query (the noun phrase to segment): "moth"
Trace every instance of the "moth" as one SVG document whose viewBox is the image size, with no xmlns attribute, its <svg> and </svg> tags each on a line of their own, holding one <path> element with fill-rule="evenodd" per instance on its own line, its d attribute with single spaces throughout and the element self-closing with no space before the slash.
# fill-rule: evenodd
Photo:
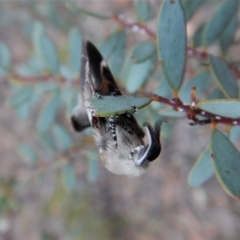
<svg viewBox="0 0 240 240">
<path fill-rule="evenodd" d="M 82 107 L 78 104 L 74 109 L 71 118 L 72 125 L 75 130 L 79 132 L 88 127 L 92 126 L 95 142 L 99 150 L 100 158 L 106 168 L 110 171 L 116 174 L 132 176 L 138 176 L 142 174 L 151 162 L 157 158 L 161 151 L 160 135 L 161 127 L 164 120 L 158 120 L 152 127 L 147 121 L 143 124 L 149 140 L 149 144 L 145 145 L 143 139 L 145 134 L 143 130 L 138 124 L 132 113 L 127 113 L 119 115 L 115 115 L 110 117 L 96 117 L 93 113 L 88 98 L 97 97 L 101 99 L 101 96 L 111 95 L 116 97 L 122 94 L 106 62 L 98 50 L 90 41 L 86 41 L 83 45 L 83 50 L 81 76 L 81 96 L 83 100 L 85 111 L 82 111 Z"/>
</svg>

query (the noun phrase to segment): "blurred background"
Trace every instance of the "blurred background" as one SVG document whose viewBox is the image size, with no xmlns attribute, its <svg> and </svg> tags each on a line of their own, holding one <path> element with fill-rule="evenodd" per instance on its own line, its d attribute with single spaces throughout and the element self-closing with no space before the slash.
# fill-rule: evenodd
<svg viewBox="0 0 240 240">
<path fill-rule="evenodd" d="M 188 175 L 195 161 L 208 144 L 210 135 L 209 126 L 198 128 L 191 127 L 186 117 L 164 125 L 162 137 L 163 149 L 160 157 L 151 165 L 146 174 L 138 178 L 131 178 L 115 175 L 107 171 L 98 161 L 98 153 L 91 136 L 91 130 L 87 130 L 82 134 L 75 133 L 71 128 L 69 119 L 71 111 L 76 102 L 80 87 L 78 75 L 80 44 L 83 39 L 89 39 L 99 47 L 116 30 L 120 31 L 118 24 L 111 19 L 103 20 L 93 17 L 67 5 L 62 1 L 27 1 L 0 1 L 0 58 L 5 67 L 0 69 L 0 134 L 1 138 L 0 151 L 0 240 L 22 240 L 27 238 L 32 240 L 113 239 L 134 239 L 143 240 L 147 239 L 176 240 L 237 240 L 240 235 L 240 203 L 228 196 L 214 176 L 202 186 L 195 188 L 188 186 Z M 134 2 L 130 0 L 97 0 L 83 1 L 72 1 L 76 6 L 104 16 L 110 14 L 122 14 L 127 21 L 137 22 Z M 211 0 L 200 6 L 188 22 L 187 29 L 189 42 L 199 25 L 213 15 L 221 1 Z M 133 45 L 149 38 L 146 35 L 126 29 L 126 55 Z M 156 31 L 157 17 L 161 2 L 160 0 L 151 0 L 152 15 L 147 24 L 152 31 Z M 152 115 L 148 114 L 149 108 L 139 113 L 139 122 L 148 121 L 153 122 Z M 157 85 L 155 74 L 147 88 L 149 92 L 154 91 Z M 50 60 L 43 64 L 38 56 L 42 54 L 41 47 L 48 50 L 44 58 Z M 193 67 L 187 67 L 186 80 L 194 75 Z M 230 54 L 239 56 L 239 46 L 235 47 Z M 39 36 L 44 32 L 45 39 L 39 43 Z M 239 23 L 235 38 L 239 40 Z M 194 60 L 190 65 L 195 66 Z M 212 51 L 216 51 L 213 45 Z"/>
</svg>

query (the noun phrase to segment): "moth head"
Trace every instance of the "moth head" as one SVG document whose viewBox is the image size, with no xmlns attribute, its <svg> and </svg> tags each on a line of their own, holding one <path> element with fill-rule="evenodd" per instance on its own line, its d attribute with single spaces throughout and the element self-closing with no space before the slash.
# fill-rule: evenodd
<svg viewBox="0 0 240 240">
<path fill-rule="evenodd" d="M 162 120 L 160 119 L 155 123 L 153 127 L 148 123 L 146 121 L 143 126 L 144 126 L 147 133 L 149 143 L 145 146 L 139 146 L 134 149 L 130 154 L 132 159 L 136 165 L 137 166 L 147 167 L 151 161 L 155 160 L 159 155 L 161 151 L 160 135 L 161 127 L 162 123 L 166 121 L 164 119 Z"/>
<path fill-rule="evenodd" d="M 160 120 L 155 123 L 153 127 L 148 123 L 144 123 L 144 126 L 147 133 L 148 139 L 148 143 L 145 147 L 142 140 L 136 138 L 128 139 L 126 142 L 126 136 L 121 137 L 117 148 L 115 148 L 115 152 L 112 147 L 106 150 L 102 156 L 104 156 L 102 160 L 103 160 L 104 164 L 108 170 L 116 174 L 134 176 L 138 176 L 145 172 L 145 169 L 149 166 L 150 162 L 156 159 L 159 155 L 161 151 L 160 135 L 161 125 L 164 121 Z M 118 137 L 119 135 L 118 131 L 117 133 Z"/>
</svg>

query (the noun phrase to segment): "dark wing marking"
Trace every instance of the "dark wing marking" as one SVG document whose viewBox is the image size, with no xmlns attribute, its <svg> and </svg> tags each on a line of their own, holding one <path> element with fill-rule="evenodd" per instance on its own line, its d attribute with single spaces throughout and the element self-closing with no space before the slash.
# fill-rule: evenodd
<svg viewBox="0 0 240 240">
<path fill-rule="evenodd" d="M 121 95 L 121 93 L 111 72 L 100 52 L 97 49 L 90 41 L 86 41 L 86 52 L 89 63 L 89 68 L 91 72 L 92 76 L 91 80 L 94 87 L 95 91 L 99 92 L 102 95 L 111 95 L 114 91 L 115 95 Z"/>
</svg>

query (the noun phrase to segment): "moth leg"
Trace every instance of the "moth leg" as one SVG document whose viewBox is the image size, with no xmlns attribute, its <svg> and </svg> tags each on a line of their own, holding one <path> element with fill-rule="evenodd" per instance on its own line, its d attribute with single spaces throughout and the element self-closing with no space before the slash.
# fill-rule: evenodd
<svg viewBox="0 0 240 240">
<path fill-rule="evenodd" d="M 96 91 L 94 94 L 95 97 L 97 98 L 101 98 L 103 96 L 99 93 L 101 92 Z"/>
<path fill-rule="evenodd" d="M 114 142 L 115 140 L 115 144 L 116 148 L 118 146 L 116 132 L 116 118 L 119 116 L 115 115 L 113 117 L 112 115 L 109 119 L 110 123 L 110 128 L 112 135 Z"/>
<path fill-rule="evenodd" d="M 137 112 L 138 110 L 138 108 L 134 105 L 130 106 L 133 108 L 133 114 Z"/>
<path fill-rule="evenodd" d="M 71 122 L 72 126 L 75 131 L 79 132 L 85 129 L 86 128 L 91 126 L 86 112 L 82 110 L 80 106 L 76 106 L 73 111 L 72 115 L 71 116 Z"/>
</svg>

